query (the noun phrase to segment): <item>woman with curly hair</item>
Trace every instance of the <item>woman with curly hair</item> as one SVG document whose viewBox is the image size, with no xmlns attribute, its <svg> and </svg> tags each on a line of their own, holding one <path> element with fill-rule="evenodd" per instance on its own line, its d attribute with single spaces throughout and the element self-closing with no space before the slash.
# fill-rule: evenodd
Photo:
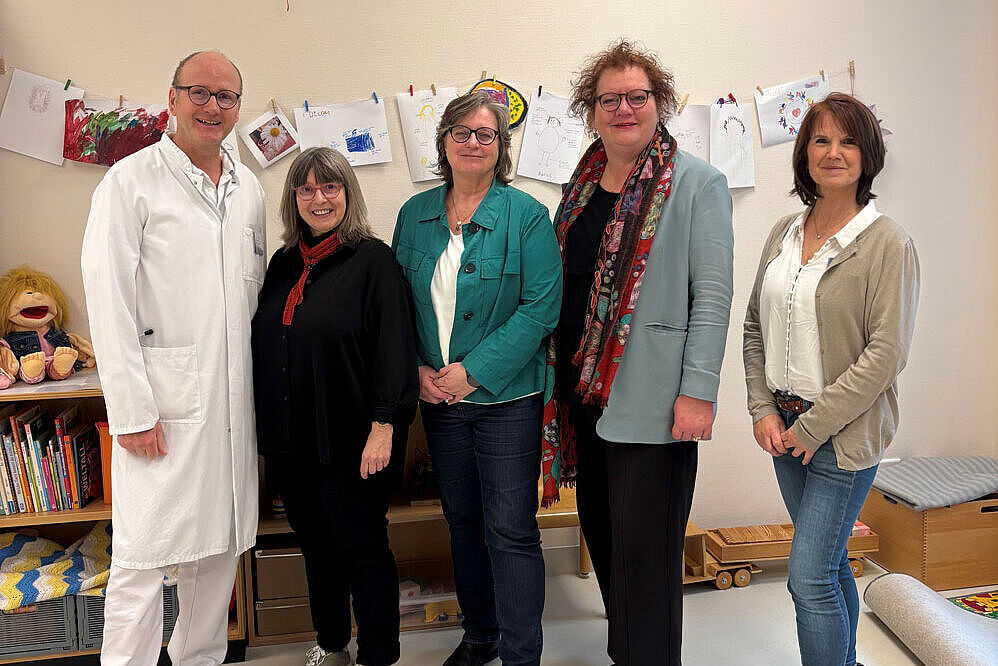
<svg viewBox="0 0 998 666">
<path fill-rule="evenodd" d="M 681 663 L 683 546 L 697 468 L 697 440 L 710 439 L 732 294 L 732 248 L 731 201 L 723 174 L 680 149 L 664 125 L 676 103 L 673 79 L 654 55 L 623 40 L 588 60 L 573 86 L 572 108 L 598 136 L 583 156 L 566 189 L 554 222 L 563 257 L 565 290 L 559 325 L 553 343 L 557 403 L 545 415 L 557 418 L 558 427 L 545 427 L 549 459 L 555 458 L 553 433 L 561 434 L 560 480 L 576 480 L 579 515 L 608 616 L 608 654 L 614 662 L 631 666 Z M 556 474 L 552 474 L 547 491 L 556 493 Z"/>
</svg>

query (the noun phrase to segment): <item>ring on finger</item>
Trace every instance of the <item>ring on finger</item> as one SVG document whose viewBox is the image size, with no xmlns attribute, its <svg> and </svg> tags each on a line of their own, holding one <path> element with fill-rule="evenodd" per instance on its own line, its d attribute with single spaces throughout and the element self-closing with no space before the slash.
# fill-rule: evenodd
<svg viewBox="0 0 998 666">
<path fill-rule="evenodd" d="M 691 437 L 691 441 L 698 442 L 696 441 L 700 441 L 701 438 L 700 435 L 694 435 Z"/>
</svg>

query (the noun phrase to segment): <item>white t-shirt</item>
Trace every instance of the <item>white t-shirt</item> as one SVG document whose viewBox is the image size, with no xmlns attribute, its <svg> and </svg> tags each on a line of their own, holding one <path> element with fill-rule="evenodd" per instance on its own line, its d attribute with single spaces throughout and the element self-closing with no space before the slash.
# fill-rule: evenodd
<svg viewBox="0 0 998 666">
<path fill-rule="evenodd" d="M 450 234 L 448 245 L 438 259 L 431 282 L 430 289 L 431 301 L 437 321 L 440 350 L 444 365 L 450 364 L 449 347 L 453 326 L 456 304 L 456 296 L 457 278 L 464 249 L 463 236 L 459 229 L 459 234 Z"/>
</svg>

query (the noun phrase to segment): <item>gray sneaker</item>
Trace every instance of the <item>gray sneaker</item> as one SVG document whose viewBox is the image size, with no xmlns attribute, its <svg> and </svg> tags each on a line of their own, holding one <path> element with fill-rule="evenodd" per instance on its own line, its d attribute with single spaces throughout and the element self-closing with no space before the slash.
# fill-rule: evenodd
<svg viewBox="0 0 998 666">
<path fill-rule="evenodd" d="M 351 666 L 352 660 L 349 651 L 346 649 L 334 652 L 328 652 L 323 649 L 319 645 L 315 645 L 306 652 L 304 666 Z"/>
</svg>

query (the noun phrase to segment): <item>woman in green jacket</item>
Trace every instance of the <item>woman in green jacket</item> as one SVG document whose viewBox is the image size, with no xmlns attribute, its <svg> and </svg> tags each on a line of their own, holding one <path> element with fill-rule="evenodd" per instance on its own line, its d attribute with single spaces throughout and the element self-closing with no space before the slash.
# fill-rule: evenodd
<svg viewBox="0 0 998 666">
<path fill-rule="evenodd" d="M 409 199 L 400 210 L 392 246 L 412 288 L 419 358 L 420 408 L 444 511 L 450 530 L 458 600 L 464 614 L 464 638 L 445 666 L 481 665 L 500 656 L 505 665 L 539 664 L 542 643 L 541 620 L 544 598 L 544 569 L 536 520 L 545 365 L 544 341 L 557 324 L 562 285 L 559 252 L 547 209 L 527 194 L 512 187 L 508 110 L 484 93 L 471 93 L 455 99 L 446 108 L 437 130 L 438 172 L 446 183 Z"/>
</svg>

